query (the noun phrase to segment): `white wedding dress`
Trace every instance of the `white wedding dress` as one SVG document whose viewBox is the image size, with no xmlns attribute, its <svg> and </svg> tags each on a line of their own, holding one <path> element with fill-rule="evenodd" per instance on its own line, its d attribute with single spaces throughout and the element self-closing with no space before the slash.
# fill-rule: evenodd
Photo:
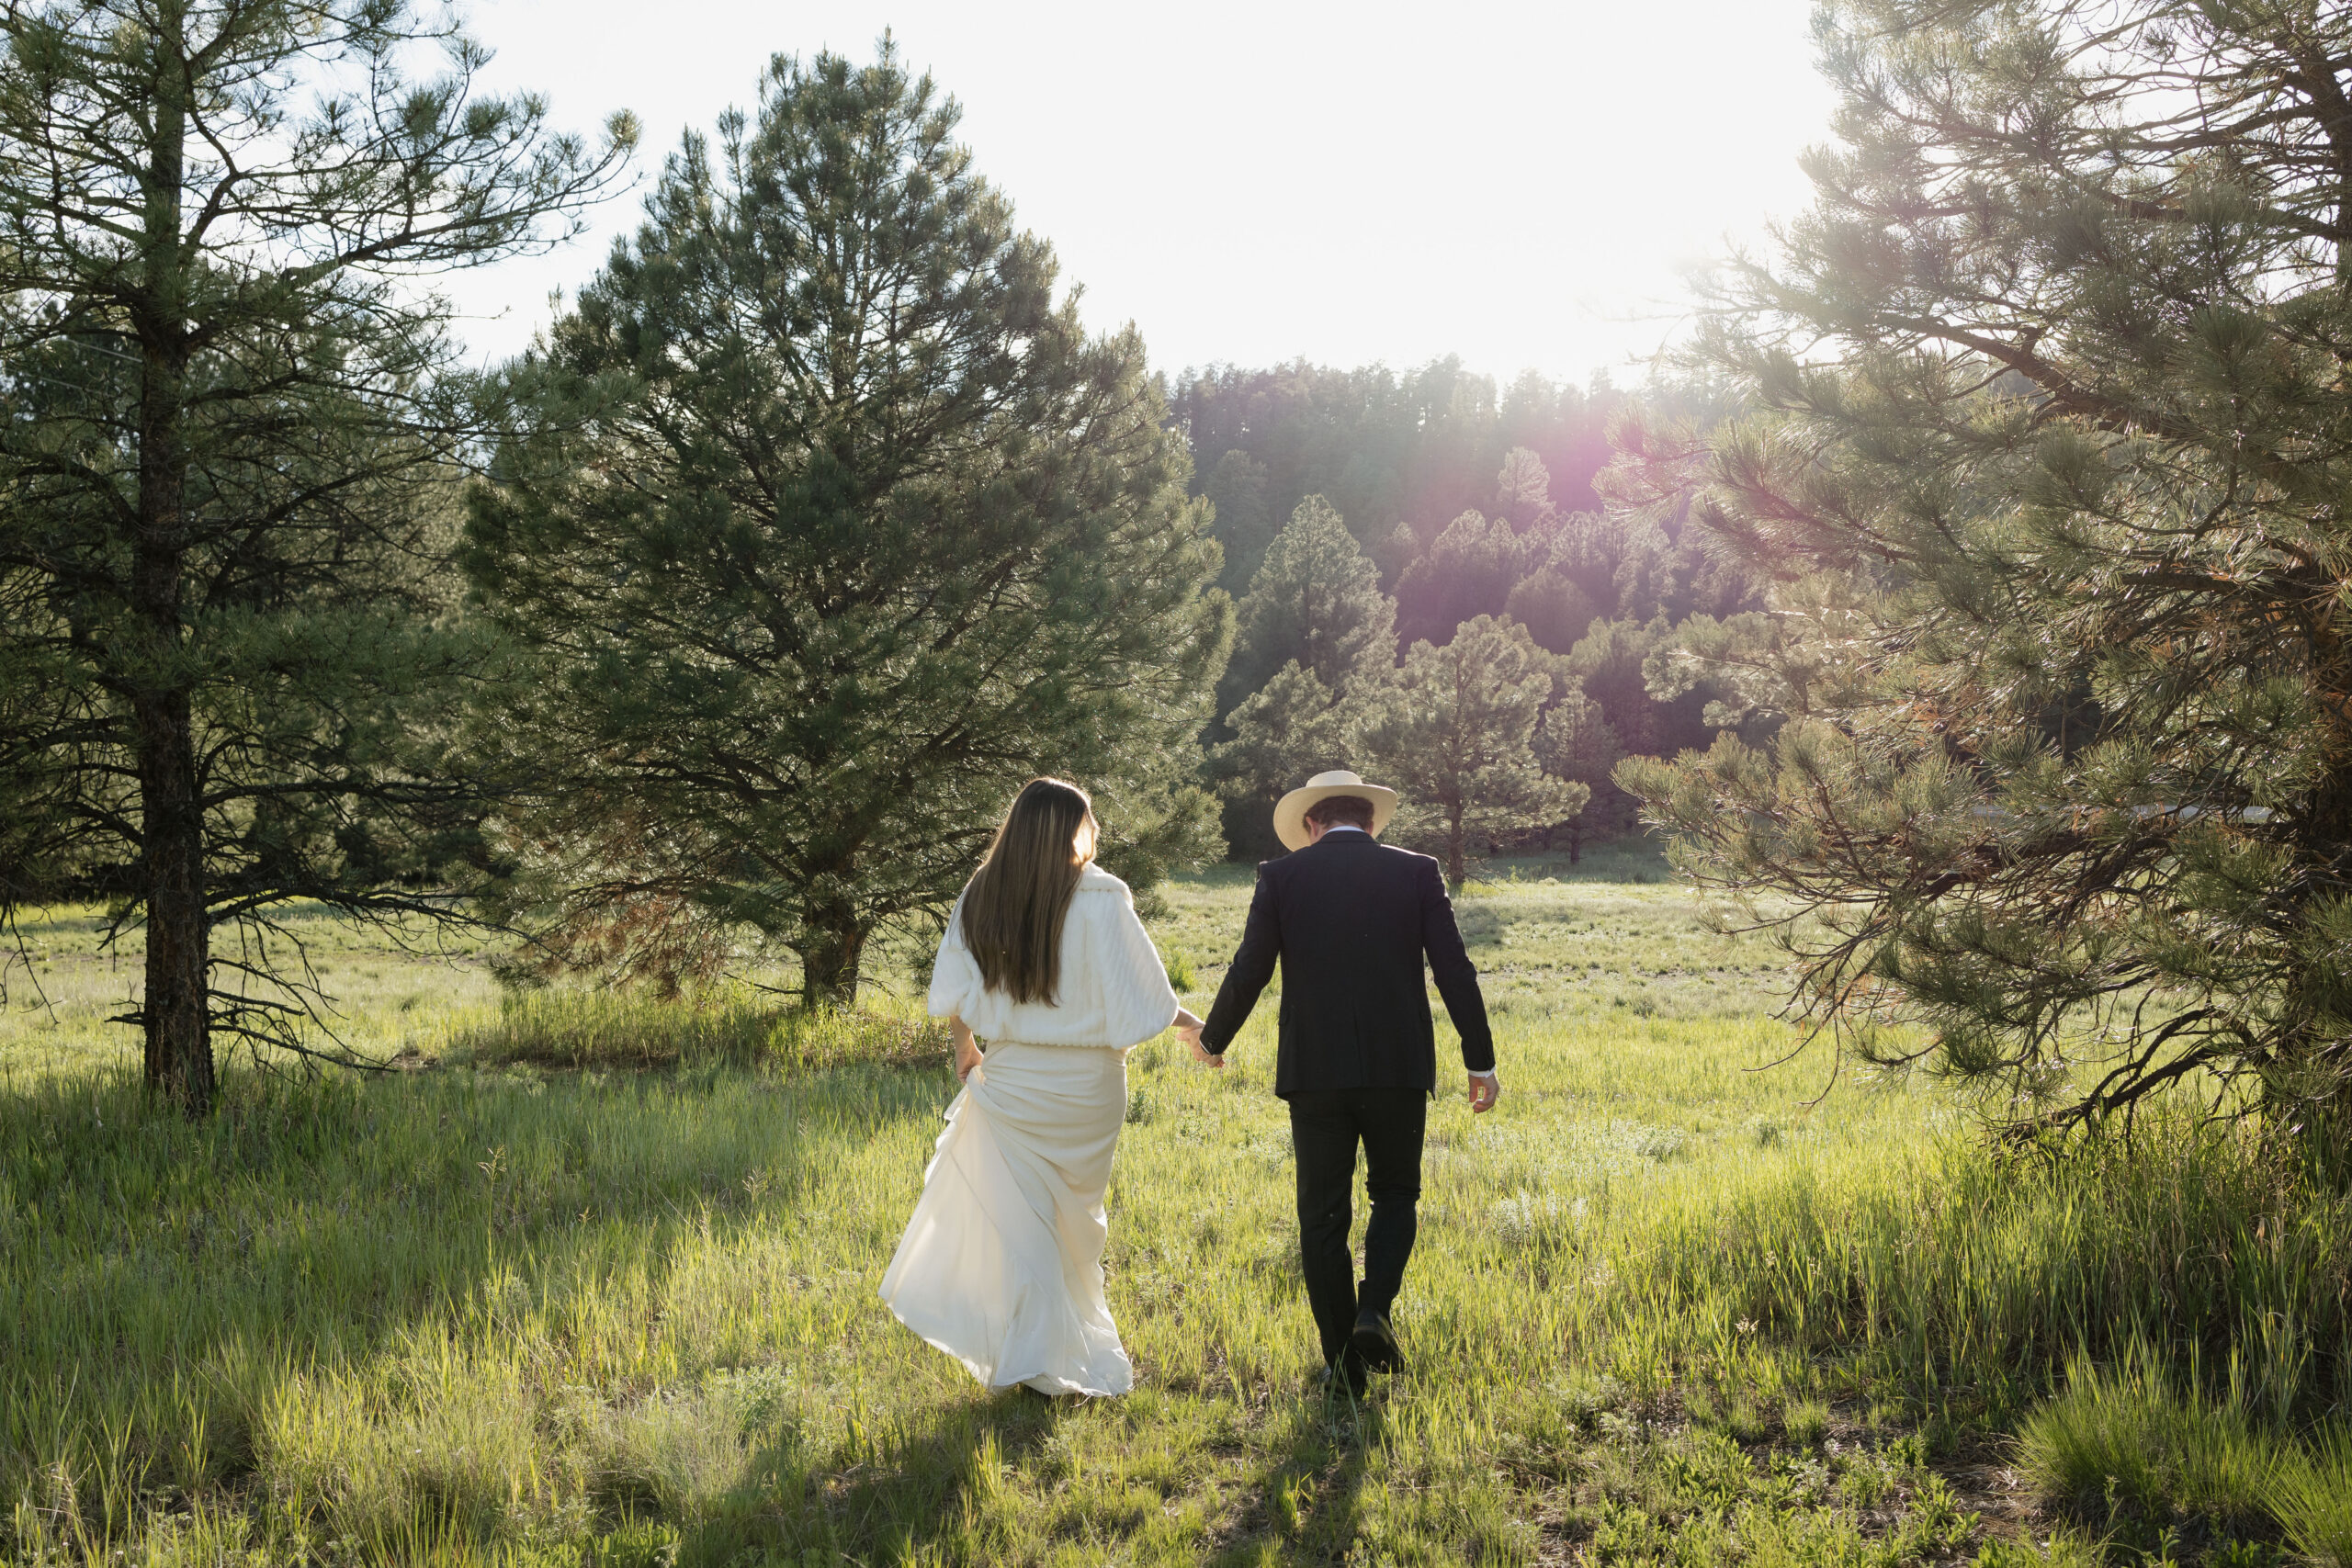
<svg viewBox="0 0 2352 1568">
<path fill-rule="evenodd" d="M 989 1045 L 951 1106 L 914 1213 L 881 1284 L 881 1297 L 905 1325 L 995 1389 L 1024 1384 L 1046 1393 L 1122 1394 L 1134 1378 L 1103 1293 L 1104 1192 L 1126 1105 L 1125 1051 L 1170 1027 L 1180 1006 L 1125 884 L 1091 864 L 1084 867 L 1061 933 L 1057 1004 L 1020 1004 L 987 988 L 962 937 L 960 899 L 934 966 L 927 1009 L 933 1017 L 959 1016 Z"/>
</svg>

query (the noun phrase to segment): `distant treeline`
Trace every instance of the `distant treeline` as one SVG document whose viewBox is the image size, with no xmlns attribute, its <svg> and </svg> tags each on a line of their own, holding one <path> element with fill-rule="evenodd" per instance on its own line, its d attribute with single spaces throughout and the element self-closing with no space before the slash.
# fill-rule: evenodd
<svg viewBox="0 0 2352 1568">
<path fill-rule="evenodd" d="M 1532 451 L 1550 476 L 1552 504 L 1565 512 L 1601 510 L 1592 480 L 1609 459 L 1607 424 L 1627 398 L 1600 374 L 1584 389 L 1526 373 L 1505 389 L 1449 355 L 1401 375 L 1382 366 L 1343 370 L 1298 362 L 1264 370 L 1218 365 L 1182 373 L 1168 389 L 1170 412 L 1193 449 L 1196 490 L 1217 506 L 1216 533 L 1227 552 L 1221 584 L 1238 598 L 1247 588 L 1274 532 L 1306 496 L 1320 493 L 1339 511 L 1358 540 L 1380 560 L 1390 586 L 1403 561 L 1386 557 L 1399 527 L 1425 543 L 1464 510 L 1495 508 L 1497 476 L 1509 451 Z"/>
<path fill-rule="evenodd" d="M 1590 800 L 1575 820 L 1510 836 L 1540 844 L 1628 830 L 1634 804 L 1607 778 L 1621 755 L 1668 756 L 1712 743 L 1708 689 L 1684 684 L 1670 696 L 1655 694 L 1645 670 L 1695 615 L 1719 621 L 1760 604 L 1757 580 L 1708 546 L 1679 509 L 1607 512 L 1601 490 L 1612 420 L 1638 402 L 1657 416 L 1711 424 L 1721 415 L 1706 391 L 1670 388 L 1628 392 L 1598 373 L 1585 388 L 1526 373 L 1504 387 L 1449 356 L 1401 374 L 1381 366 L 1342 370 L 1302 362 L 1258 370 L 1221 365 L 1182 374 L 1167 389 L 1171 416 L 1194 455 L 1193 490 L 1215 506 L 1214 534 L 1225 551 L 1219 585 L 1245 603 L 1261 577 L 1272 539 L 1311 497 L 1329 502 L 1393 600 L 1396 654 L 1423 640 L 1442 649 L 1465 621 L 1490 615 L 1522 626 L 1537 648 L 1561 658 L 1552 707 L 1577 689 L 1599 709 L 1605 757 L 1570 774 L 1590 786 Z M 1236 739 L 1229 716 L 1290 660 L 1305 657 L 1312 615 L 1266 635 L 1245 608 L 1238 644 L 1219 691 L 1211 750 Z M 1251 858 L 1271 849 L 1256 797 L 1278 781 L 1234 781 L 1227 773 L 1227 837 L 1235 853 Z"/>
</svg>

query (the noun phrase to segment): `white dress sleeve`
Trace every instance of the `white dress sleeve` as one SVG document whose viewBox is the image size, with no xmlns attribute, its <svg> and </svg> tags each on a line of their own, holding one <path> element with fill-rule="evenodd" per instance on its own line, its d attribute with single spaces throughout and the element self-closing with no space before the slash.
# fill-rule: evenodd
<svg viewBox="0 0 2352 1568">
<path fill-rule="evenodd" d="M 1102 965 L 1102 983 L 1109 1045 L 1125 1048 L 1156 1037 L 1171 1024 L 1181 1005 L 1150 937 L 1134 909 L 1131 892 L 1122 884 L 1114 896 L 1093 900 L 1102 910 L 1099 940 Z"/>
<path fill-rule="evenodd" d="M 985 987 L 977 962 L 966 944 L 961 929 L 963 900 L 960 897 L 948 920 L 933 968 L 927 998 L 927 1015 L 935 1018 L 962 1017 L 968 1025 L 978 1014 L 978 1006 Z"/>
</svg>

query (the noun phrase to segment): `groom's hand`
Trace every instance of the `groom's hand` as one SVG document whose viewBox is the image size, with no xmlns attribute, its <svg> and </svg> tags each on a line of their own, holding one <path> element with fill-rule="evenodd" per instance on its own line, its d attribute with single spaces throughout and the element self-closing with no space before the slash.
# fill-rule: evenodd
<svg viewBox="0 0 2352 1568">
<path fill-rule="evenodd" d="M 1498 1100 L 1500 1089 L 1498 1076 L 1493 1074 L 1482 1075 L 1474 1073 L 1469 1075 L 1469 1096 L 1473 1113 L 1482 1113 L 1492 1109 Z"/>
<path fill-rule="evenodd" d="M 1179 1038 L 1182 1040 L 1195 1060 L 1202 1065 L 1214 1068 L 1221 1068 L 1225 1064 L 1222 1055 L 1209 1053 L 1202 1043 L 1200 1025 L 1178 1029 Z"/>
</svg>

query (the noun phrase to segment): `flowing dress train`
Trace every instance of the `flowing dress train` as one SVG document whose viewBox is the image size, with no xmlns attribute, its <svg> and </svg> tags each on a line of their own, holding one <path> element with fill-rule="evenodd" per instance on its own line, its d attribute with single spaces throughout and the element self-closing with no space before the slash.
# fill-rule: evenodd
<svg viewBox="0 0 2352 1568">
<path fill-rule="evenodd" d="M 994 1389 L 1023 1383 L 1046 1393 L 1116 1394 L 1132 1387 L 1132 1370 L 1105 1299 L 1101 1260 L 1108 1231 L 1103 1199 L 1125 1106 L 1125 1051 L 997 1043 L 952 1105 L 919 1201 L 882 1285 L 882 1296 L 907 1327 L 964 1364 L 980 1382 Z"/>
</svg>

